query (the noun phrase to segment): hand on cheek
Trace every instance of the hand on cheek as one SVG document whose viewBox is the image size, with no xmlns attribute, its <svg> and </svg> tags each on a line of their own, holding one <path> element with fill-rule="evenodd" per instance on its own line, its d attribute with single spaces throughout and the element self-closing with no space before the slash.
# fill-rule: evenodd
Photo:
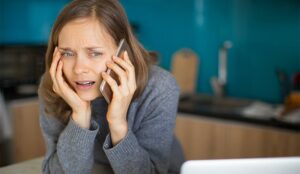
<svg viewBox="0 0 300 174">
<path fill-rule="evenodd" d="M 83 128 L 89 128 L 90 122 L 90 114 L 91 112 L 90 103 L 86 101 L 83 101 L 76 93 L 73 89 L 71 89 L 67 82 L 65 80 L 63 76 L 63 62 L 61 59 L 61 54 L 57 48 L 56 46 L 53 56 L 52 65 L 51 63 L 50 72 L 51 78 L 53 82 L 53 91 L 58 95 L 63 98 L 66 103 L 72 108 L 72 118 L 77 124 Z"/>
</svg>

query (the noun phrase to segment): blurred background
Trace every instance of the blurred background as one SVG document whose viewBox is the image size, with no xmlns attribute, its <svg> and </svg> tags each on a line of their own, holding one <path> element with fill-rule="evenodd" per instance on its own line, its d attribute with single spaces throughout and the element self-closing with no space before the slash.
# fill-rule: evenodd
<svg viewBox="0 0 300 174">
<path fill-rule="evenodd" d="M 137 37 L 146 49 L 156 52 L 158 65 L 174 74 L 182 93 L 179 104 L 177 123 L 175 131 L 183 146 L 187 159 L 237 158 L 252 157 L 283 156 L 300 156 L 300 93 L 300 0 L 175 0 L 171 1 L 163 0 L 121 0 Z M 44 57 L 51 28 L 60 11 L 69 0 L 0 0 L 0 90 L 2 94 L 0 102 L 0 166 L 22 161 L 42 156 L 45 150 L 38 123 L 38 105 L 36 92 L 40 77 L 44 70 Z"/>
</svg>

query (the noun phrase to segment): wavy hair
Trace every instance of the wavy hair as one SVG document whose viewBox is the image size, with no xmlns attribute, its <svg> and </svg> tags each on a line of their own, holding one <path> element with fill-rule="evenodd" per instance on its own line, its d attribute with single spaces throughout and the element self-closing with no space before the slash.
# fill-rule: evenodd
<svg viewBox="0 0 300 174">
<path fill-rule="evenodd" d="M 48 41 L 48 45 L 45 60 L 45 71 L 41 79 L 38 91 L 39 97 L 43 100 L 45 107 L 45 112 L 50 115 L 56 117 L 64 123 L 68 122 L 72 110 L 64 100 L 54 92 L 52 87 L 53 85 L 49 70 L 52 62 L 53 54 L 55 48 L 58 44 L 58 37 L 63 27 L 69 22 L 81 18 L 87 18 L 92 17 L 98 20 L 99 22 L 106 30 L 114 40 L 115 44 L 119 42 L 122 38 L 126 39 L 133 54 L 130 58 L 135 68 L 137 88 L 132 100 L 133 100 L 140 96 L 144 89 L 147 83 L 149 74 L 149 66 L 151 63 L 149 54 L 137 40 L 134 35 L 125 12 L 123 8 L 117 0 L 75 0 L 66 5 L 57 18 L 56 22 L 54 24 Z"/>
</svg>

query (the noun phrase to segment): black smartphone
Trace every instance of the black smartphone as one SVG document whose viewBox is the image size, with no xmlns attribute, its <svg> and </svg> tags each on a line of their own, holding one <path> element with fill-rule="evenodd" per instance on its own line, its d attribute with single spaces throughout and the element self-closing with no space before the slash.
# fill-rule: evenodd
<svg viewBox="0 0 300 174">
<path fill-rule="evenodd" d="M 108 104 L 109 103 L 110 103 L 112 99 L 113 93 L 109 85 L 106 81 L 103 80 L 101 83 L 100 87 L 100 91 L 104 97 Z M 129 57 L 132 57 L 132 54 L 129 46 L 126 40 L 122 38 L 118 46 L 117 51 L 115 55 L 116 56 L 118 57 L 122 57 L 125 51 L 127 51 Z M 112 70 L 109 67 L 106 71 L 106 73 L 110 75 L 118 84 L 119 85 L 120 83 L 118 75 Z"/>
</svg>

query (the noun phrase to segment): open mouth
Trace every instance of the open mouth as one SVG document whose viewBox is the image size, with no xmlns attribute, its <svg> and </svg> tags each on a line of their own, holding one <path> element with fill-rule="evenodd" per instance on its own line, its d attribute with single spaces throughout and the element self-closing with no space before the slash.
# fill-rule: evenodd
<svg viewBox="0 0 300 174">
<path fill-rule="evenodd" d="M 95 83 L 95 81 L 78 81 L 74 82 L 76 83 L 76 88 L 82 90 L 86 90 L 92 88 Z"/>
<path fill-rule="evenodd" d="M 94 84 L 96 82 L 94 81 L 87 81 L 83 82 L 76 82 L 77 85 L 86 86 L 90 86 Z"/>
</svg>

